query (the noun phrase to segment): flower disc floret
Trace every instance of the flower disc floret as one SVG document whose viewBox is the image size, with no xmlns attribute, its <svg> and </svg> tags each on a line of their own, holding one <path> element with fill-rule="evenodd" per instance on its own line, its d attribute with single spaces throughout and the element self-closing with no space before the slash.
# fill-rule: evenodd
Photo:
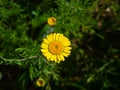
<svg viewBox="0 0 120 90">
<path fill-rule="evenodd" d="M 68 57 L 70 55 L 71 51 L 70 52 L 71 48 L 70 46 L 71 44 L 68 38 L 63 35 L 64 34 L 57 33 L 53 33 L 49 35 L 44 39 L 43 40 L 43 41 L 41 45 L 41 50 L 42 54 L 46 57 L 48 61 L 54 61 L 58 63 L 65 60 L 64 56 L 65 57 Z"/>
</svg>

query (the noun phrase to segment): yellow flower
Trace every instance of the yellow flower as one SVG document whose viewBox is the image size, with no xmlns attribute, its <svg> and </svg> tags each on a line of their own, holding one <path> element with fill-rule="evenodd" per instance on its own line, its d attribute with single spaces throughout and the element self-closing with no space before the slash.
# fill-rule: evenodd
<svg viewBox="0 0 120 90">
<path fill-rule="evenodd" d="M 49 17 L 47 21 L 48 25 L 53 26 L 56 24 L 56 18 L 54 17 L 50 17 L 50 19 Z"/>
<path fill-rule="evenodd" d="M 45 86 L 45 82 L 42 78 L 38 78 L 40 79 L 37 79 L 36 84 L 38 87 L 42 87 Z"/>
<path fill-rule="evenodd" d="M 70 55 L 71 51 L 70 52 L 71 48 L 70 46 L 71 44 L 68 38 L 63 35 L 64 34 L 57 33 L 53 33 L 49 35 L 44 39 L 43 40 L 43 41 L 41 45 L 41 50 L 42 54 L 46 57 L 48 61 L 54 61 L 58 63 L 61 61 L 64 61 L 66 59 L 63 57 L 68 57 Z"/>
</svg>

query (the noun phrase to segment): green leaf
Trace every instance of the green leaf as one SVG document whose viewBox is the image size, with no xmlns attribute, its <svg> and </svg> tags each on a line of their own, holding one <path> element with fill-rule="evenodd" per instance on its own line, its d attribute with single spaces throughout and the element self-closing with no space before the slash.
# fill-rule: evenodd
<svg viewBox="0 0 120 90">
<path fill-rule="evenodd" d="M 48 83 L 46 87 L 46 90 L 51 90 L 51 87 L 49 83 Z"/>
<path fill-rule="evenodd" d="M 34 76 L 34 70 L 35 66 L 34 68 L 31 64 L 29 70 L 30 79 L 33 80 Z"/>
</svg>

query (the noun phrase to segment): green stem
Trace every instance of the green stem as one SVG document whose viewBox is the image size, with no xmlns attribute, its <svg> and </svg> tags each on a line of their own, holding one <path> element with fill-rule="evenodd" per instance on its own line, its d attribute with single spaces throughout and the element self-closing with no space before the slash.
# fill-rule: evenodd
<svg viewBox="0 0 120 90">
<path fill-rule="evenodd" d="M 26 58 L 20 59 L 7 59 L 1 56 L 0 55 L 0 59 L 4 61 L 26 61 L 30 59 L 34 59 L 40 57 L 38 56 L 31 56 Z"/>
</svg>

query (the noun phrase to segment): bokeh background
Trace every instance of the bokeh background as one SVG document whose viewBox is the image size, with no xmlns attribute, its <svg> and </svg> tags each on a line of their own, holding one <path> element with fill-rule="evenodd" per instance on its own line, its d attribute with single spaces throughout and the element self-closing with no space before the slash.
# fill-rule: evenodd
<svg viewBox="0 0 120 90">
<path fill-rule="evenodd" d="M 6 58 L 0 58 L 0 90 L 120 90 L 120 1 L 118 0 L 0 0 L 0 56 Z M 61 33 L 68 37 L 72 44 L 72 48 L 70 56 L 66 58 L 65 62 L 61 62 L 60 64 L 56 64 L 56 66 L 49 72 L 47 71 L 50 67 L 43 63 L 41 68 L 39 65 L 40 69 L 46 70 L 45 75 L 42 74 L 46 81 L 46 86 L 42 87 L 35 87 L 35 80 L 38 76 L 42 76 L 40 73 L 37 77 L 36 75 L 39 71 L 39 69 L 36 70 L 36 63 L 42 62 L 38 60 L 29 60 L 25 62 L 20 62 L 13 60 L 15 59 L 29 57 L 39 53 L 41 55 L 40 49 L 39 47 L 42 41 L 43 37 L 51 32 L 51 28 L 56 32 Z M 54 27 L 50 27 L 47 23 L 47 18 L 52 17 L 52 16 L 56 18 L 57 22 Z M 55 72 L 51 74 L 54 70 Z M 10 59 L 9 61 L 5 60 Z"/>
</svg>

